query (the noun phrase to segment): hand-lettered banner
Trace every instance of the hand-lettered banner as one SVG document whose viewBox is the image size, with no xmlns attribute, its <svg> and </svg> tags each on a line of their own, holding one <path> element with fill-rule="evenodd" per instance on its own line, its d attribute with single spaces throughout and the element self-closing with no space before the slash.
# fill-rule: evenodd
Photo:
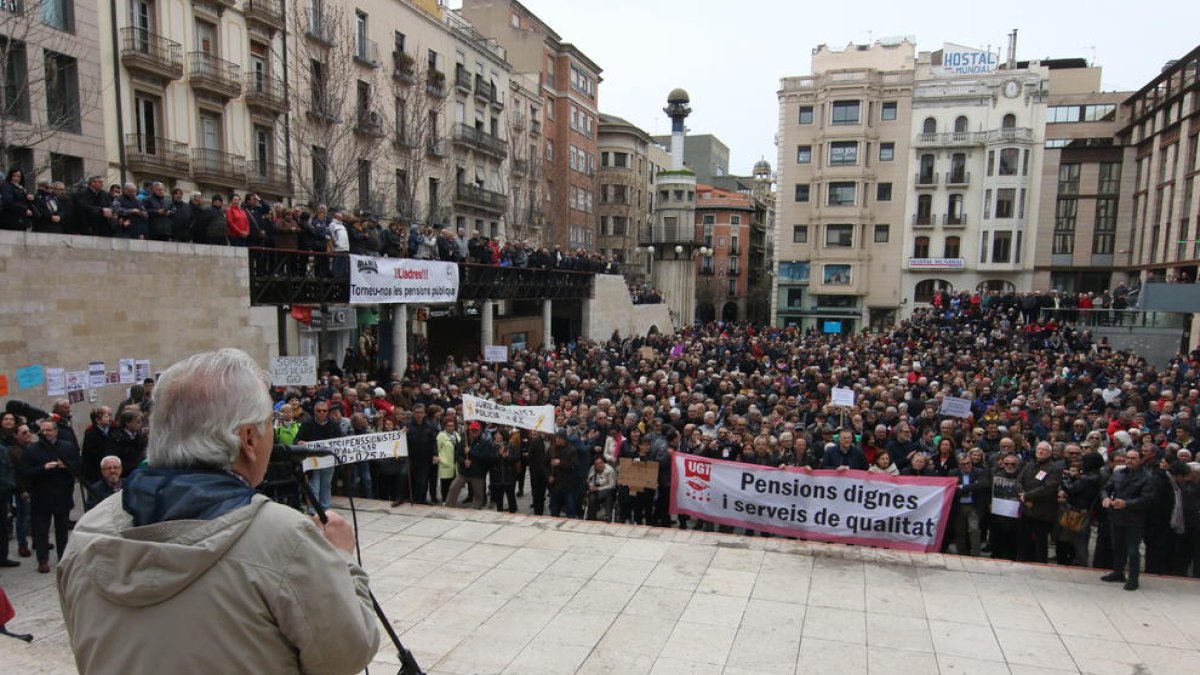
<svg viewBox="0 0 1200 675">
<path fill-rule="evenodd" d="M 408 454 L 405 432 L 401 431 L 356 435 L 307 443 L 305 447 L 329 449 L 333 451 L 337 461 L 332 457 L 314 457 L 303 459 L 304 471 L 331 467 L 337 464 L 346 464 L 379 459 L 406 458 Z"/>
<path fill-rule="evenodd" d="M 904 550 L 929 552 L 939 550 L 950 515 L 956 483 L 954 478 L 893 476 L 857 471 L 807 470 L 790 467 L 781 469 L 712 459 L 676 452 L 672 457 L 671 514 L 682 514 L 730 526 L 813 540 L 875 546 Z"/>
<path fill-rule="evenodd" d="M 350 260 L 350 304 L 439 303 L 451 303 L 457 300 L 459 285 L 459 271 L 457 263 L 401 258 L 382 258 L 351 255 Z"/>
<path fill-rule="evenodd" d="M 474 420 L 550 433 L 554 433 L 556 429 L 553 406 L 512 406 L 500 404 L 485 399 L 463 394 L 463 418 L 468 421 Z"/>
</svg>

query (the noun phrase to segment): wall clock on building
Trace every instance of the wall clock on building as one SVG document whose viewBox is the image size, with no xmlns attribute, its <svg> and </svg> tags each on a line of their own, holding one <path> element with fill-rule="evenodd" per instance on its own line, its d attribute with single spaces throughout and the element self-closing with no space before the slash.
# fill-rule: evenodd
<svg viewBox="0 0 1200 675">
<path fill-rule="evenodd" d="M 1020 92 L 1020 84 L 1015 80 L 1009 80 L 1004 85 L 1003 91 L 1005 96 L 1009 98 L 1014 98 L 1018 96 Z"/>
</svg>

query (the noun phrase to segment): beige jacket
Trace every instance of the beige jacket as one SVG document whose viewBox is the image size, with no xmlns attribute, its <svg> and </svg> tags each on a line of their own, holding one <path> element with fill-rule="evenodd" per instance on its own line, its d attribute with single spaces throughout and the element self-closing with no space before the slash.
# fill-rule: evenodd
<svg viewBox="0 0 1200 675">
<path fill-rule="evenodd" d="M 57 573 L 60 602 L 80 673 L 168 673 L 172 675 L 232 673 L 353 673 L 362 670 L 375 654 L 380 640 L 365 572 L 329 544 L 313 523 L 299 513 L 258 495 L 248 504 L 213 520 L 176 520 L 135 528 L 118 492 L 84 515 L 77 525 Z"/>
</svg>

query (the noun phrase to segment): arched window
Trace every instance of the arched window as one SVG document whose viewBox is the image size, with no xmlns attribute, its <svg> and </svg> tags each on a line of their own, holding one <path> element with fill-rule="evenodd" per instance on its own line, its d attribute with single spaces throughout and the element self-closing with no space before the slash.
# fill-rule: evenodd
<svg viewBox="0 0 1200 675">
<path fill-rule="evenodd" d="M 930 238 L 926 236 L 919 236 L 914 239 L 913 253 L 912 257 L 917 258 L 929 258 Z"/>
<path fill-rule="evenodd" d="M 919 303 L 926 303 L 930 302 L 936 292 L 943 289 L 949 292 L 953 292 L 952 285 L 944 280 L 936 279 L 930 279 L 919 282 L 916 286 L 914 293 L 914 302 Z"/>
<path fill-rule="evenodd" d="M 931 134 L 936 133 L 937 129 L 937 124 L 936 119 L 932 117 L 929 117 L 924 120 L 923 127 L 923 133 L 927 134 Z"/>
<path fill-rule="evenodd" d="M 955 119 L 954 128 L 954 133 L 964 133 L 968 131 L 968 120 L 966 116 L 959 116 Z"/>
<path fill-rule="evenodd" d="M 1015 286 L 1010 282 L 1003 280 L 986 280 L 979 283 L 976 290 L 979 292 L 987 292 L 991 291 L 1004 292 L 1015 292 Z"/>
<path fill-rule="evenodd" d="M 961 241 L 959 236 L 947 236 L 944 243 L 943 257 L 948 258 L 957 258 L 961 257 Z"/>
<path fill-rule="evenodd" d="M 1002 128 L 1006 129 L 1010 129 L 1015 128 L 1016 124 L 1016 116 L 1011 113 L 1004 115 L 1002 122 Z"/>
</svg>

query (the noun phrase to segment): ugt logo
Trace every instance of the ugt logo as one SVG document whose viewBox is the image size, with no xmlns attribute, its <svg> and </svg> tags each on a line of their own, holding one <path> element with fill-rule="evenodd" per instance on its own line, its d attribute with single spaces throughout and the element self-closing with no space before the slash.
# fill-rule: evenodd
<svg viewBox="0 0 1200 675">
<path fill-rule="evenodd" d="M 711 471 L 711 463 L 693 458 L 686 458 L 684 462 L 684 486 L 685 496 L 696 501 L 707 502 L 712 500 L 710 491 Z"/>
<path fill-rule="evenodd" d="M 377 274 L 379 273 L 377 262 L 372 259 L 367 259 L 363 260 L 361 259 L 357 261 L 357 269 L 359 273 L 365 273 L 367 272 Z"/>
</svg>

